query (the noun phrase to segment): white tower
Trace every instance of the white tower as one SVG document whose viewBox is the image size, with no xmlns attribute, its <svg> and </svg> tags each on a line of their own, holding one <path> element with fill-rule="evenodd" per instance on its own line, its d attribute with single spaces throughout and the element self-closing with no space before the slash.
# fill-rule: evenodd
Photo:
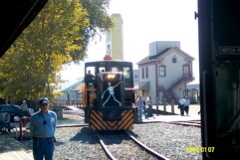
<svg viewBox="0 0 240 160">
<path fill-rule="evenodd" d="M 106 54 L 111 56 L 113 60 L 123 60 L 123 44 L 122 27 L 123 21 L 121 15 L 119 14 L 112 14 L 111 16 L 113 24 L 113 29 L 107 32 L 106 37 Z"/>
</svg>

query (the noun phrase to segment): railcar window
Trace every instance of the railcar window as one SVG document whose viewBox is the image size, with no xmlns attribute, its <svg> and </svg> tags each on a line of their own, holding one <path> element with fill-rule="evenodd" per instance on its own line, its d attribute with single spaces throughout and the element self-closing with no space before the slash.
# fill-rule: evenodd
<svg viewBox="0 0 240 160">
<path fill-rule="evenodd" d="M 119 72 L 120 71 L 118 67 L 112 67 L 111 70 L 113 72 Z"/>
<path fill-rule="evenodd" d="M 125 79 L 130 79 L 131 78 L 130 75 L 130 68 L 128 67 L 124 67 L 123 70 L 123 72 Z"/>
<path fill-rule="evenodd" d="M 105 67 L 99 67 L 99 73 L 106 72 L 106 71 Z"/>
<path fill-rule="evenodd" d="M 85 72 L 86 74 L 90 74 L 94 76 L 95 76 L 96 71 L 95 73 L 96 70 L 95 67 L 89 66 L 91 67 L 87 67 Z"/>
</svg>

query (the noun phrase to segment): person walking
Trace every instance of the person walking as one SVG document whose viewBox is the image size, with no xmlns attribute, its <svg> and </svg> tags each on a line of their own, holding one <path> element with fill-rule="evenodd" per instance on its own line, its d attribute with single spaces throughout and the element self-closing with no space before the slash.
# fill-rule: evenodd
<svg viewBox="0 0 240 160">
<path fill-rule="evenodd" d="M 48 104 L 48 99 L 46 98 L 41 98 L 38 106 L 41 110 L 33 114 L 31 118 L 30 125 L 30 136 L 32 137 L 33 143 L 33 154 L 34 160 L 43 160 L 45 157 L 45 160 L 52 160 L 53 158 L 54 151 L 55 147 L 54 146 L 54 142 L 56 142 L 56 140 L 54 136 L 55 135 L 57 120 L 57 116 L 55 112 L 51 111 L 48 110 L 49 105 Z"/>
<path fill-rule="evenodd" d="M 182 96 L 179 102 L 179 107 L 178 107 L 180 110 L 181 116 L 184 116 L 184 107 L 185 99 L 182 97 L 184 96 Z"/>
<path fill-rule="evenodd" d="M 139 116 L 139 121 L 142 122 L 142 117 L 144 109 L 144 101 L 140 95 L 138 102 L 138 106 Z"/>
<path fill-rule="evenodd" d="M 184 108 L 185 113 L 186 111 L 186 113 L 188 117 L 189 109 L 190 102 L 188 98 L 189 97 L 185 97 Z"/>
</svg>

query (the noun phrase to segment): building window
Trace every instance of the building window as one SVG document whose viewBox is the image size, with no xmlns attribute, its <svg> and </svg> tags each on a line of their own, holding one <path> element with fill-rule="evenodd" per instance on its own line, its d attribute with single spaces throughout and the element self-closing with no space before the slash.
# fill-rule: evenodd
<svg viewBox="0 0 240 160">
<path fill-rule="evenodd" d="M 176 59 L 175 54 L 172 59 L 172 63 L 177 63 L 177 57 Z"/>
<path fill-rule="evenodd" d="M 166 66 L 160 66 L 159 69 L 159 76 L 162 77 L 166 77 Z"/>
<path fill-rule="evenodd" d="M 144 68 L 142 68 L 142 79 L 144 79 Z"/>
<path fill-rule="evenodd" d="M 146 67 L 146 78 L 148 78 L 148 67 Z"/>
</svg>

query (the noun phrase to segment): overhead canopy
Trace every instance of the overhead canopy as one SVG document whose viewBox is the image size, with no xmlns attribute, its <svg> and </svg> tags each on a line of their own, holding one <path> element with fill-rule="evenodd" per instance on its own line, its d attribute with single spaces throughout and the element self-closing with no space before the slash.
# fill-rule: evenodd
<svg viewBox="0 0 240 160">
<path fill-rule="evenodd" d="M 0 29 L 0 59 L 21 33 L 33 20 L 43 7 L 48 0 L 7 0 L 5 1 L 1 1 L 0 4 L 0 18 L 1 22 Z"/>
<path fill-rule="evenodd" d="M 141 82 L 140 83 L 140 90 L 149 90 L 150 86 L 150 82 L 148 81 L 143 81 Z"/>
</svg>

